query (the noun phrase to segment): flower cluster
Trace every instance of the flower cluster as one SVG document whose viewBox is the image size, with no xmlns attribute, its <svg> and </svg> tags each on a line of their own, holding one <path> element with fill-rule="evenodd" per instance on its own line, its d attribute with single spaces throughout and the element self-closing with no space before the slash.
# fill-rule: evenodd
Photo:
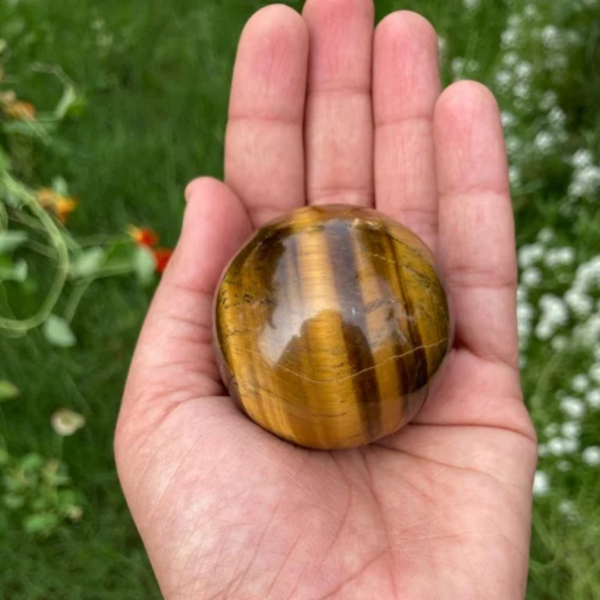
<svg viewBox="0 0 600 600">
<path fill-rule="evenodd" d="M 539 452 L 540 468 L 534 481 L 534 492 L 538 497 L 550 494 L 552 479 L 570 471 L 577 465 L 587 468 L 600 467 L 600 447 L 586 435 L 586 423 L 598 422 L 600 415 L 600 255 L 593 256 L 587 260 L 579 261 L 575 247 L 559 244 L 557 233 L 548 227 L 539 232 L 534 242 L 520 246 L 518 259 L 521 275 L 517 301 L 517 310 L 522 366 L 527 367 L 530 356 L 542 352 L 555 367 L 545 376 L 541 374 L 537 377 L 536 387 L 543 385 L 545 377 L 554 377 L 567 363 L 568 357 L 577 356 L 578 371 L 571 379 L 557 385 L 551 390 L 546 390 L 543 409 L 533 413 L 541 427 Z M 574 518 L 574 505 L 570 504 L 561 511 L 566 517 Z"/>
<path fill-rule="evenodd" d="M 155 261 L 156 270 L 159 274 L 164 272 L 169 262 L 173 252 L 170 248 L 162 247 L 156 247 L 159 241 L 159 237 L 153 230 L 146 228 L 142 228 L 131 226 L 128 229 L 128 233 L 138 246 L 145 248 L 149 248 Z"/>
<path fill-rule="evenodd" d="M 48 210 L 56 216 L 63 224 L 66 222 L 68 215 L 74 211 L 78 205 L 78 201 L 75 197 L 59 193 L 55 189 L 49 188 L 42 188 L 36 191 L 36 198 L 39 204 L 44 208 Z"/>
<path fill-rule="evenodd" d="M 499 98 L 502 109 L 502 120 L 506 133 L 506 145 L 511 162 L 510 179 L 514 190 L 520 195 L 533 186 L 537 188 L 545 183 L 540 173 L 549 168 L 560 168 L 571 172 L 570 183 L 564 190 L 565 200 L 561 205 L 563 214 L 572 214 L 577 203 L 583 200 L 592 202 L 600 189 L 600 159 L 584 136 L 574 140 L 569 131 L 569 121 L 573 118 L 564 111 L 563 98 L 571 95 L 574 82 L 573 73 L 579 73 L 584 60 L 587 35 L 580 28 L 593 19 L 599 4 L 597 0 L 574 0 L 570 2 L 553 3 L 548 0 L 534 0 L 530 2 L 511 0 L 508 5 L 510 11 L 505 28 L 501 35 L 501 58 L 488 82 Z M 478 65 L 476 61 L 455 57 L 452 63 L 452 71 L 455 79 L 470 77 L 478 78 Z M 471 9 L 479 3 L 465 1 L 466 8 Z M 549 193 L 557 191 L 553 186 Z"/>
</svg>

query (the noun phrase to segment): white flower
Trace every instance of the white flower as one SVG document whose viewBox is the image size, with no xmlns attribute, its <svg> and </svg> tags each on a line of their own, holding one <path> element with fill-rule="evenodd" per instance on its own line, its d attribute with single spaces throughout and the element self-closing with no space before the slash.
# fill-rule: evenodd
<svg viewBox="0 0 600 600">
<path fill-rule="evenodd" d="M 68 409 L 63 408 L 55 412 L 51 417 L 51 424 L 54 431 L 61 436 L 71 436 L 85 425 L 85 418 L 81 415 Z"/>
<path fill-rule="evenodd" d="M 522 61 L 515 66 L 515 73 L 519 79 L 529 79 L 533 72 L 533 68 L 530 62 Z"/>
<path fill-rule="evenodd" d="M 479 62 L 473 59 L 469 59 L 465 65 L 465 70 L 471 73 L 472 73 L 476 72 L 479 68 Z"/>
<path fill-rule="evenodd" d="M 592 379 L 597 383 L 600 383 L 600 362 L 592 365 L 589 370 L 589 374 Z"/>
<path fill-rule="evenodd" d="M 570 162 L 574 167 L 579 168 L 583 168 L 589 166 L 593 164 L 593 157 L 590 151 L 586 149 L 580 149 L 573 155 Z"/>
<path fill-rule="evenodd" d="M 546 444 L 540 444 L 538 447 L 538 455 L 539 457 L 543 457 L 547 456 L 548 452 L 548 449 Z"/>
<path fill-rule="evenodd" d="M 475 10 L 479 7 L 480 3 L 480 0 L 463 0 L 464 7 L 468 10 Z"/>
<path fill-rule="evenodd" d="M 600 389 L 594 389 L 589 391 L 588 391 L 585 397 L 586 401 L 590 407 L 595 408 L 595 409 L 600 408 Z"/>
<path fill-rule="evenodd" d="M 69 519 L 76 522 L 80 520 L 84 512 L 82 506 L 72 505 L 67 508 L 67 515 Z"/>
<path fill-rule="evenodd" d="M 519 56 L 516 52 L 512 51 L 505 53 L 503 59 L 504 64 L 508 66 L 508 67 L 512 67 L 516 65 L 519 60 Z"/>
<path fill-rule="evenodd" d="M 546 131 L 542 131 L 537 134 L 534 140 L 534 145 L 537 149 L 543 153 L 547 152 L 553 148 L 555 144 L 555 139 L 553 135 Z"/>
<path fill-rule="evenodd" d="M 530 88 L 528 84 L 523 81 L 521 81 L 515 85 L 513 89 L 514 94 L 517 98 L 524 99 L 528 99 L 530 96 Z"/>
<path fill-rule="evenodd" d="M 513 156 L 518 153 L 521 149 L 523 144 L 519 138 L 515 136 L 507 136 L 506 141 L 506 148 L 509 155 Z"/>
<path fill-rule="evenodd" d="M 512 77 L 511 73 L 507 71 L 501 70 L 496 75 L 496 81 L 498 85 L 501 89 L 505 89 L 510 85 L 512 81 Z M 453 63 L 453 71 L 455 71 L 454 66 L 454 60 Z"/>
<path fill-rule="evenodd" d="M 558 437 L 550 440 L 547 445 L 549 453 L 556 456 L 560 456 L 568 452 L 566 442 L 568 441 Z"/>
<path fill-rule="evenodd" d="M 447 39 L 442 36 L 438 36 L 438 50 L 440 57 L 444 57 L 446 53 L 447 49 Z"/>
<path fill-rule="evenodd" d="M 529 287 L 536 287 L 541 283 L 542 279 L 542 274 L 540 270 L 534 267 L 527 268 L 522 274 L 521 280 L 523 284 Z"/>
<path fill-rule="evenodd" d="M 574 331 L 574 334 L 577 340 L 581 345 L 590 348 L 596 348 L 600 342 L 600 313 L 595 313 L 588 318 L 587 322 L 578 325 Z M 594 379 L 593 374 L 592 377 Z"/>
<path fill-rule="evenodd" d="M 535 474 L 533 486 L 533 494 L 536 496 L 543 496 L 547 495 L 550 489 L 550 480 L 548 476 L 545 472 L 537 470 Z"/>
<path fill-rule="evenodd" d="M 590 386 L 590 382 L 587 376 L 582 374 L 578 374 L 572 379 L 571 385 L 574 391 L 579 392 L 583 392 L 587 390 Z"/>
<path fill-rule="evenodd" d="M 554 233 L 551 228 L 545 227 L 539 231 L 537 238 L 538 241 L 543 244 L 548 244 L 554 240 Z"/>
<path fill-rule="evenodd" d="M 570 438 L 568 439 L 564 439 L 563 442 L 563 446 L 565 453 L 571 454 L 575 452 L 578 448 L 579 444 L 578 445 L 578 440 L 574 438 Z"/>
<path fill-rule="evenodd" d="M 558 128 L 563 126 L 566 120 L 565 114 L 561 108 L 557 106 L 553 107 L 548 115 L 548 120 L 552 126 Z"/>
<path fill-rule="evenodd" d="M 585 404 L 580 399 L 573 397 L 568 396 L 564 398 L 560 401 L 560 407 L 562 411 L 570 417 L 574 419 L 578 419 L 582 417 L 585 413 Z"/>
<path fill-rule="evenodd" d="M 590 446 L 583 451 L 582 456 L 583 461 L 587 464 L 591 466 L 596 466 L 600 465 L 600 446 Z"/>
<path fill-rule="evenodd" d="M 545 294 L 539 299 L 539 304 L 543 314 L 542 319 L 547 321 L 555 325 L 564 325 L 568 320 L 568 312 L 566 304 L 562 299 L 549 294 Z"/>
<path fill-rule="evenodd" d="M 529 4 L 525 7 L 524 14 L 527 20 L 535 20 L 539 17 L 539 13 L 536 6 L 532 4 Z"/>
<path fill-rule="evenodd" d="M 553 25 L 548 25 L 542 30 L 541 34 L 542 40 L 544 44 L 547 48 L 553 49 L 557 49 L 561 47 L 561 42 L 560 35 L 559 31 L 557 27 Z"/>
<path fill-rule="evenodd" d="M 553 268 L 565 265 L 571 265 L 575 259 L 575 250 L 570 247 L 563 247 L 559 248 L 554 248 L 547 250 L 544 260 L 545 263 L 548 267 Z"/>
<path fill-rule="evenodd" d="M 501 116 L 502 125 L 505 127 L 509 127 L 515 125 L 517 121 L 517 120 L 513 113 L 506 111 L 502 111 Z"/>
<path fill-rule="evenodd" d="M 558 512 L 568 519 L 574 521 L 578 519 L 579 515 L 575 505 L 573 501 L 567 499 L 560 502 L 557 507 Z"/>
<path fill-rule="evenodd" d="M 515 166 L 511 166 L 509 169 L 509 179 L 511 186 L 516 186 L 520 185 L 521 181 L 521 173 L 519 168 Z"/>
<path fill-rule="evenodd" d="M 560 471 L 565 472 L 566 472 L 572 469 L 572 463 L 566 460 L 562 460 L 557 463 L 557 467 Z"/>
<path fill-rule="evenodd" d="M 572 289 L 565 293 L 565 300 L 568 305 L 575 314 L 580 317 L 585 317 L 589 315 L 593 308 L 593 301 L 591 297 L 576 290 Z"/>
<path fill-rule="evenodd" d="M 521 25 L 522 22 L 520 14 L 515 13 L 511 14 L 510 14 L 507 20 L 508 28 L 514 30 L 518 29 Z"/>
<path fill-rule="evenodd" d="M 564 423 L 561 427 L 561 432 L 564 437 L 568 439 L 575 439 L 579 437 L 581 433 L 581 424 L 577 422 L 569 421 Z"/>
<path fill-rule="evenodd" d="M 502 33 L 501 38 L 502 46 L 504 49 L 508 49 L 516 44 L 518 38 L 517 33 L 514 29 L 507 29 Z"/>
<path fill-rule="evenodd" d="M 451 67 L 452 71 L 455 76 L 459 75 L 463 72 L 464 68 L 464 59 L 460 57 L 457 57 L 452 60 Z"/>
<path fill-rule="evenodd" d="M 553 438 L 558 434 L 559 430 L 559 425 L 555 423 L 551 423 L 544 429 L 544 433 L 546 437 L 551 438 Z"/>
<path fill-rule="evenodd" d="M 545 111 L 548 111 L 556 105 L 557 105 L 558 99 L 557 93 L 551 90 L 544 93 L 540 102 L 540 108 Z"/>
<path fill-rule="evenodd" d="M 544 248 L 538 244 L 525 244 L 518 250 L 518 261 L 520 266 L 525 269 L 540 261 L 544 255 Z"/>
<path fill-rule="evenodd" d="M 553 350 L 559 352 L 563 350 L 567 347 L 568 343 L 568 339 L 565 335 L 560 335 L 554 337 L 551 342 L 551 346 Z"/>
<path fill-rule="evenodd" d="M 593 165 L 588 165 L 580 170 L 578 174 L 578 179 L 586 186 L 590 189 L 595 188 L 600 180 L 600 167 Z"/>
<path fill-rule="evenodd" d="M 524 302 L 519 302 L 517 305 L 517 317 L 519 321 L 531 321 L 534 315 L 534 311 L 533 307 L 529 304 Z"/>
<path fill-rule="evenodd" d="M 545 320 L 541 320 L 537 325 L 535 329 L 535 333 L 537 338 L 541 340 L 546 340 L 550 339 L 554 335 L 556 328 L 554 324 L 549 321 Z"/>
</svg>

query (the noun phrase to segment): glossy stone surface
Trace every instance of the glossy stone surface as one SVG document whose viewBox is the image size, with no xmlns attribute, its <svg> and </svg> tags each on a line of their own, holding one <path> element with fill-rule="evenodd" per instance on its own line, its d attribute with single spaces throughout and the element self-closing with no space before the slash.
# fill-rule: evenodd
<svg viewBox="0 0 600 600">
<path fill-rule="evenodd" d="M 430 251 L 417 236 L 398 223 L 373 210 L 339 205 L 302 208 L 262 227 L 229 264 L 219 284 L 215 300 L 215 339 L 222 376 L 229 390 L 249 417 L 275 435 L 303 446 L 324 449 L 351 447 L 370 443 L 399 429 L 416 414 L 426 397 L 430 381 L 438 369 L 449 347 L 450 321 L 445 293 L 436 271 Z"/>
</svg>

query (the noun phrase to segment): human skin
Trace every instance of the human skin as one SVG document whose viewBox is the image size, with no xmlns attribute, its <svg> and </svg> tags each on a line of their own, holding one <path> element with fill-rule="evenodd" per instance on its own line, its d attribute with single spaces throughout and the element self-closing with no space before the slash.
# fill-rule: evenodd
<svg viewBox="0 0 600 600">
<path fill-rule="evenodd" d="M 268 6 L 251 18 L 242 34 L 233 78 L 225 154 L 225 183 L 201 177 L 186 189 L 187 204 L 180 240 L 150 308 L 132 363 L 116 433 L 116 460 L 123 489 L 166 600 L 325 600 L 516 600 L 524 597 L 528 562 L 532 482 L 536 460 L 535 432 L 523 403 L 519 377 L 515 302 L 517 277 L 514 230 L 503 136 L 497 105 L 489 90 L 474 82 L 458 82 L 441 92 L 435 31 L 425 19 L 411 12 L 393 13 L 375 28 L 372 0 L 308 0 L 302 16 L 283 5 Z M 261 429 L 238 410 L 220 381 L 212 346 L 212 298 L 222 269 L 255 228 L 277 215 L 303 205 L 338 202 L 372 206 L 410 227 L 432 248 L 444 279 L 455 324 L 454 344 L 424 408 L 408 427 L 368 447 L 341 451 L 315 451 L 292 446 Z"/>
</svg>

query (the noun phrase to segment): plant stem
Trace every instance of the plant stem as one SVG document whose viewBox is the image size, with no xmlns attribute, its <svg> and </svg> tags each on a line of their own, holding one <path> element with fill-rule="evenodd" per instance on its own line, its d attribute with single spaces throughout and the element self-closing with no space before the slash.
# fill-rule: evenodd
<svg viewBox="0 0 600 600">
<path fill-rule="evenodd" d="M 82 299 L 84 295 L 95 279 L 87 279 L 81 281 L 76 284 L 67 302 L 63 315 L 65 319 L 68 323 L 71 323 Z"/>
<path fill-rule="evenodd" d="M 39 326 L 50 315 L 56 304 L 67 280 L 70 264 L 67 244 L 61 232 L 50 216 L 38 203 L 30 190 L 7 173 L 2 178 L 5 187 L 19 197 L 37 218 L 45 230 L 56 251 L 57 264 L 56 273 L 50 289 L 39 310 L 33 316 L 23 319 L 8 319 L 0 316 L 0 329 L 5 329 L 11 331 L 24 332 Z"/>
</svg>

